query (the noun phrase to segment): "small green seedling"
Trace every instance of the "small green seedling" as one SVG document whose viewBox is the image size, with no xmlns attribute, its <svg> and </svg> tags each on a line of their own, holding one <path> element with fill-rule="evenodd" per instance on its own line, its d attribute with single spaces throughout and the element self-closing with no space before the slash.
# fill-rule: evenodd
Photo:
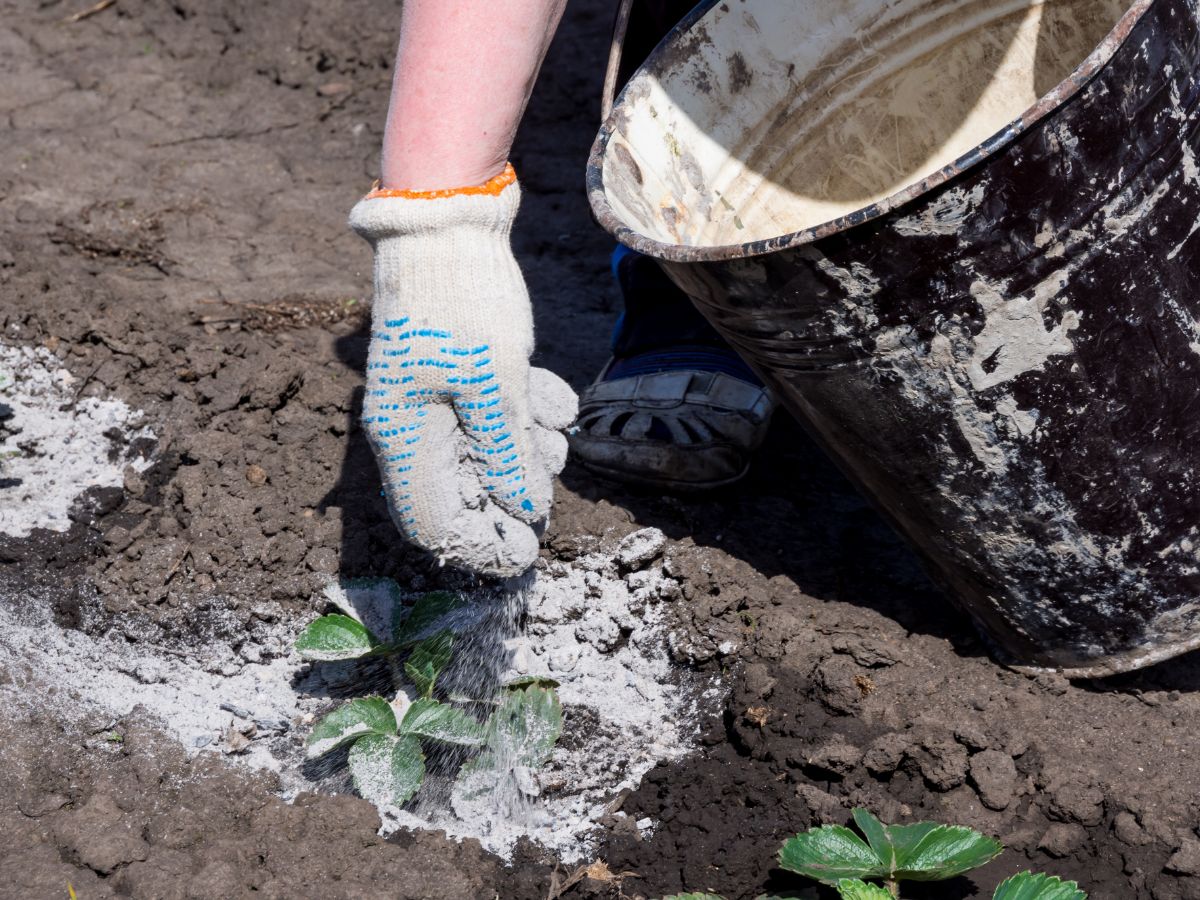
<svg viewBox="0 0 1200 900">
<path fill-rule="evenodd" d="M 853 810 L 854 821 L 865 836 L 865 841 L 848 828 L 841 826 L 823 826 L 788 839 L 779 852 L 780 867 L 838 887 L 843 880 L 882 880 L 891 897 L 899 897 L 898 883 L 903 880 L 930 881 L 952 878 L 985 864 L 1000 854 L 1004 848 L 999 842 L 966 827 L 924 823 L 886 826 L 865 809 Z"/>
<path fill-rule="evenodd" d="M 419 599 L 406 616 L 401 615 L 402 605 L 395 603 L 396 618 L 391 627 L 391 634 L 381 637 L 373 634 L 362 621 L 345 614 L 333 614 L 322 616 L 310 624 L 298 638 L 295 647 L 303 658 L 314 661 L 342 661 L 374 655 L 395 655 L 414 648 L 424 639 L 434 636 L 435 627 L 456 609 L 464 604 L 463 598 L 447 592 L 430 592 Z"/>
<path fill-rule="evenodd" d="M 324 615 L 309 625 L 296 642 L 296 649 L 304 659 L 321 662 L 384 656 L 393 661 L 393 671 L 404 676 L 394 699 L 375 696 L 349 700 L 316 723 L 308 740 L 308 755 L 312 759 L 349 745 L 348 764 L 356 788 L 366 798 L 377 803 L 402 805 L 413 797 L 425 779 L 425 750 L 431 745 L 482 749 L 481 754 L 461 767 L 459 779 L 499 766 L 500 761 L 535 769 L 546 763 L 562 730 L 562 713 L 554 681 L 537 676 L 523 677 L 506 685 L 486 723 L 481 723 L 469 713 L 434 697 L 438 677 L 451 661 L 455 634 L 443 625 L 464 599 L 445 592 L 433 592 L 423 595 L 405 615 L 398 601 L 388 634 L 378 635 L 358 618 L 344 614 Z M 394 599 L 400 596 L 393 582 L 364 582 L 357 586 L 369 590 L 383 590 Z"/>
<path fill-rule="evenodd" d="M 1003 850 L 1001 843 L 970 828 L 926 822 L 887 826 L 865 809 L 855 809 L 852 816 L 866 840 L 844 826 L 823 826 L 801 833 L 786 841 L 779 852 L 780 867 L 835 887 L 842 900 L 895 900 L 900 897 L 900 881 L 936 881 L 956 877 L 995 859 Z M 997 887 L 992 900 L 1088 900 L 1075 882 L 1065 882 L 1054 876 L 1026 872 L 1010 877 Z M 712 894 L 683 894 L 663 900 L 722 900 Z"/>
<path fill-rule="evenodd" d="M 425 774 L 424 742 L 473 747 L 484 744 L 484 728 L 465 712 L 431 698 L 421 698 L 410 701 L 401 693 L 396 700 L 390 702 L 381 697 L 360 698 L 349 701 L 318 722 L 309 738 L 308 749 L 310 757 L 320 756 L 336 748 L 350 744 L 349 765 L 355 786 L 364 797 L 378 803 L 404 804 L 421 788 Z"/>
</svg>

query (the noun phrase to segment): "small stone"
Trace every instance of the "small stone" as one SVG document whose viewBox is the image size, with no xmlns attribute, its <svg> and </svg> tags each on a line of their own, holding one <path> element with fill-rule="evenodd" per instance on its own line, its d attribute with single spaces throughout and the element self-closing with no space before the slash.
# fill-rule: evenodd
<svg viewBox="0 0 1200 900">
<path fill-rule="evenodd" d="M 971 725 L 965 725 L 955 729 L 954 733 L 956 740 L 972 751 L 981 751 L 987 749 L 991 743 L 981 729 Z"/>
<path fill-rule="evenodd" d="M 666 546 L 667 538 L 661 530 L 656 528 L 645 528 L 628 535 L 620 541 L 615 552 L 616 560 L 621 569 L 630 570 L 642 568 L 661 553 Z"/>
<path fill-rule="evenodd" d="M 931 787 L 940 791 L 947 791 L 963 783 L 966 778 L 968 767 L 968 754 L 965 748 L 948 737 L 932 737 L 923 741 L 922 746 L 925 752 L 917 755 L 917 762 L 922 774 Z"/>
<path fill-rule="evenodd" d="M 863 758 L 864 765 L 872 775 L 889 775 L 897 770 L 907 753 L 911 745 L 910 740 L 900 733 L 890 733 L 876 739 L 868 748 Z"/>
<path fill-rule="evenodd" d="M 1126 844 L 1132 846 L 1144 846 L 1152 841 L 1142 828 L 1135 815 L 1128 811 L 1123 811 L 1115 817 L 1113 827 L 1116 838 Z"/>
<path fill-rule="evenodd" d="M 840 823 L 845 816 L 844 808 L 842 802 L 832 795 L 813 785 L 803 784 L 796 788 L 796 796 L 803 800 L 821 823 Z"/>
<path fill-rule="evenodd" d="M 1039 675 L 1035 678 L 1035 682 L 1040 688 L 1053 696 L 1062 696 L 1067 692 L 1070 686 L 1069 680 L 1065 677 L 1056 673 L 1045 673 Z"/>
<path fill-rule="evenodd" d="M 67 851 L 83 865 L 103 875 L 107 875 L 130 862 L 146 860 L 150 846 L 141 838 L 141 828 L 117 806 L 113 798 L 105 794 L 95 794 L 83 806 L 63 814 L 56 822 L 55 829 L 58 839 Z"/>
<path fill-rule="evenodd" d="M 857 680 L 864 672 L 853 660 L 845 656 L 835 656 L 818 664 L 813 673 L 813 682 L 817 698 L 832 712 L 844 715 L 852 715 L 860 710 L 864 694 Z"/>
<path fill-rule="evenodd" d="M 1194 838 L 1187 838 L 1179 848 L 1168 860 L 1165 866 L 1165 871 L 1177 874 L 1193 876 L 1200 876 L 1200 842 Z"/>
<path fill-rule="evenodd" d="M 127 466 L 123 474 L 123 486 L 126 493 L 133 497 L 138 498 L 142 497 L 145 493 L 147 489 L 147 483 L 139 471 L 134 466 Z"/>
<path fill-rule="evenodd" d="M 579 641 L 590 643 L 603 653 L 615 648 L 620 641 L 621 635 L 621 630 L 617 622 L 608 616 L 596 616 L 580 624 L 576 629 L 576 637 Z"/>
<path fill-rule="evenodd" d="M 578 663 L 580 652 L 578 648 L 568 647 L 564 647 L 552 651 L 549 656 L 549 666 L 552 671 L 557 672 L 567 673 L 572 671 Z"/>
<path fill-rule="evenodd" d="M 1008 754 L 995 750 L 984 750 L 971 758 L 969 772 L 971 781 L 976 788 L 983 805 L 990 809 L 999 811 L 1007 808 L 1013 800 L 1018 779 L 1018 775 L 1014 761 Z"/>
<path fill-rule="evenodd" d="M 104 541 L 107 546 L 115 552 L 120 552 L 126 549 L 132 543 L 133 537 L 129 529 L 122 526 L 115 526 L 107 531 L 104 536 Z"/>
<path fill-rule="evenodd" d="M 529 674 L 530 668 L 530 663 L 528 646 L 523 643 L 514 651 L 511 661 L 511 666 L 514 671 L 521 675 Z"/>
<path fill-rule="evenodd" d="M 314 547 L 307 554 L 305 558 L 305 564 L 311 570 L 318 573 L 331 575 L 338 572 L 338 554 L 329 547 Z"/>
<path fill-rule="evenodd" d="M 268 475 L 265 469 L 256 464 L 250 464 L 245 471 L 245 477 L 248 482 L 255 485 L 263 485 L 267 483 L 268 479 Z"/>
<path fill-rule="evenodd" d="M 1038 848 L 1055 858 L 1064 858 L 1070 855 L 1086 841 L 1088 832 L 1081 826 L 1076 824 L 1062 823 L 1056 823 L 1051 825 L 1043 835 L 1038 844 Z"/>
<path fill-rule="evenodd" d="M 18 797 L 17 806 L 21 813 L 30 818 L 39 818 L 60 809 L 69 803 L 68 797 L 52 793 L 45 793 L 31 790 Z"/>
<path fill-rule="evenodd" d="M 1049 810 L 1050 817 L 1065 822 L 1076 822 L 1085 826 L 1096 826 L 1103 820 L 1104 793 L 1094 785 L 1071 782 L 1054 791 Z"/>
<path fill-rule="evenodd" d="M 252 742 L 250 738 L 234 727 L 231 726 L 222 733 L 222 739 L 225 746 L 225 753 L 232 755 L 239 754 L 246 751 Z"/>
<path fill-rule="evenodd" d="M 863 758 L 864 754 L 861 749 L 850 744 L 839 736 L 815 749 L 807 758 L 807 764 L 822 771 L 841 776 L 850 774 Z"/>
<path fill-rule="evenodd" d="M 766 666 L 761 663 L 752 663 L 746 666 L 743 676 L 743 681 L 747 692 L 758 699 L 765 700 L 769 698 L 778 682 L 771 676 Z"/>
</svg>

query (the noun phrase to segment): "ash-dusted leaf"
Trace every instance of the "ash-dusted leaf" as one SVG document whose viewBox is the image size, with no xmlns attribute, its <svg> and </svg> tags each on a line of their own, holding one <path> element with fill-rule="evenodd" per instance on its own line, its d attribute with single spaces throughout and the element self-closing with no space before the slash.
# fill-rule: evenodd
<svg viewBox="0 0 1200 900">
<path fill-rule="evenodd" d="M 472 717 L 460 710 L 432 699 L 418 699 L 409 706 L 399 725 L 399 733 L 464 746 L 480 746 L 486 741 L 483 727 Z"/>
<path fill-rule="evenodd" d="M 662 900 L 724 900 L 718 895 L 707 893 L 687 893 L 672 895 L 662 898 Z"/>
<path fill-rule="evenodd" d="M 1027 871 L 1008 878 L 997 887 L 993 900 L 1087 900 L 1087 894 L 1079 888 L 1075 881 L 1065 882 L 1057 877 L 1039 873 L 1035 874 Z"/>
<path fill-rule="evenodd" d="M 875 816 L 868 810 L 861 808 L 854 808 L 852 815 L 855 823 L 866 838 L 868 844 L 885 866 L 891 867 L 894 862 L 896 853 L 892 842 L 889 837 L 888 828 Z"/>
<path fill-rule="evenodd" d="M 403 648 L 407 647 L 428 636 L 434 627 L 449 613 L 462 606 L 467 602 L 463 596 L 443 591 L 433 591 L 425 594 L 418 598 L 407 614 L 395 625 L 395 642 Z"/>
<path fill-rule="evenodd" d="M 892 896 L 887 889 L 873 884 L 869 884 L 857 879 L 841 879 L 836 886 L 841 900 L 893 900 Z"/>
<path fill-rule="evenodd" d="M 450 661 L 453 639 L 451 631 L 443 631 L 419 642 L 414 648 L 404 666 L 406 673 L 416 686 L 419 696 L 425 698 L 431 697 L 437 677 Z"/>
<path fill-rule="evenodd" d="M 488 722 L 489 746 L 498 757 L 512 761 L 512 765 L 538 769 L 549 760 L 562 730 L 562 708 L 556 691 L 549 688 L 532 685 L 523 688 L 507 691 Z"/>
<path fill-rule="evenodd" d="M 379 697 L 355 698 L 342 705 L 316 723 L 307 741 L 307 754 L 309 758 L 316 758 L 363 735 L 373 733 L 393 735 L 396 731 L 396 721 L 392 708 L 385 699 Z"/>
<path fill-rule="evenodd" d="M 830 884 L 849 878 L 871 879 L 884 877 L 887 870 L 875 852 L 850 829 L 840 826 L 825 825 L 797 835 L 785 842 L 778 855 L 782 868 Z"/>
<path fill-rule="evenodd" d="M 1000 842 L 967 827 L 940 825 L 931 830 L 913 846 L 897 856 L 893 877 L 900 880 L 931 881 L 952 878 L 983 865 L 995 858 L 1004 851 Z"/>
<path fill-rule="evenodd" d="M 378 644 L 364 625 L 348 616 L 334 614 L 320 617 L 309 625 L 296 641 L 295 648 L 303 658 L 315 661 L 332 661 L 354 659 L 370 654 Z"/>
<path fill-rule="evenodd" d="M 358 739 L 351 748 L 348 761 L 354 785 L 364 798 L 378 804 L 392 804 L 401 805 L 411 799 L 423 782 L 425 771 L 424 757 L 418 739 L 412 736 L 370 734 Z"/>
<path fill-rule="evenodd" d="M 396 610 L 402 607 L 403 595 L 397 583 L 389 578 L 360 577 L 356 578 L 341 578 L 326 585 L 323 594 L 326 600 L 347 616 L 360 622 L 366 627 L 379 643 L 385 643 L 391 639 Z"/>
<path fill-rule="evenodd" d="M 526 675 L 516 677 L 506 682 L 502 687 L 507 690 L 524 688 L 533 685 L 549 688 L 559 688 L 560 682 L 546 675 Z"/>
</svg>

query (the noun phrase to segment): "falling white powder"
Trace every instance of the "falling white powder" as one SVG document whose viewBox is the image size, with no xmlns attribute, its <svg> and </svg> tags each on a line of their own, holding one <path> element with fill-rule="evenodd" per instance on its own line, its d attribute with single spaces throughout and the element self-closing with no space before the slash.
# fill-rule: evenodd
<svg viewBox="0 0 1200 900">
<path fill-rule="evenodd" d="M 612 803 L 623 791 L 636 788 L 642 777 L 660 761 L 677 759 L 694 749 L 699 717 L 697 702 L 704 688 L 688 671 L 673 665 L 667 651 L 666 606 L 680 595 L 678 585 L 655 568 L 621 575 L 614 559 L 597 554 L 568 565 L 553 561 L 527 591 L 527 633 L 509 642 L 512 675 L 545 674 L 560 683 L 559 693 L 567 718 L 565 734 L 547 768 L 536 775 L 539 802 L 498 815 L 494 803 L 455 803 L 452 810 L 422 811 L 426 817 L 384 807 L 385 831 L 400 826 L 439 828 L 453 836 L 478 838 L 486 848 L 507 858 L 518 840 L 526 836 L 568 862 L 579 861 L 594 849 L 597 823 L 609 814 Z M 653 543 L 662 548 L 661 535 L 639 533 L 638 545 Z M 633 562 L 645 564 L 643 553 Z"/>
<path fill-rule="evenodd" d="M 127 465 L 142 470 L 150 464 L 145 458 L 129 454 L 123 445 L 139 437 L 153 437 L 149 429 L 139 425 L 141 415 L 117 399 L 78 398 L 74 377 L 44 348 L 13 347 L 0 343 L 0 533 L 23 538 L 37 528 L 65 532 L 70 526 L 68 514 L 73 500 L 90 487 L 120 486 Z M 121 445 L 114 444 L 110 434 L 121 437 Z"/>
</svg>

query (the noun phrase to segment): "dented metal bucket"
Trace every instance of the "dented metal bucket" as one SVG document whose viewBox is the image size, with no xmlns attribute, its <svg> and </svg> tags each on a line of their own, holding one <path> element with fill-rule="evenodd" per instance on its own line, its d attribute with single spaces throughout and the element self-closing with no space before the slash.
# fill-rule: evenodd
<svg viewBox="0 0 1200 900">
<path fill-rule="evenodd" d="M 628 83 L 595 143 L 587 174 L 590 199 L 599 221 L 624 244 L 660 259 L 668 272 L 925 559 L 933 576 L 972 614 L 1009 662 L 1088 677 L 1135 669 L 1200 646 L 1200 167 L 1197 162 L 1200 47 L 1196 0 L 794 0 L 710 0 L 679 25 Z"/>
</svg>

